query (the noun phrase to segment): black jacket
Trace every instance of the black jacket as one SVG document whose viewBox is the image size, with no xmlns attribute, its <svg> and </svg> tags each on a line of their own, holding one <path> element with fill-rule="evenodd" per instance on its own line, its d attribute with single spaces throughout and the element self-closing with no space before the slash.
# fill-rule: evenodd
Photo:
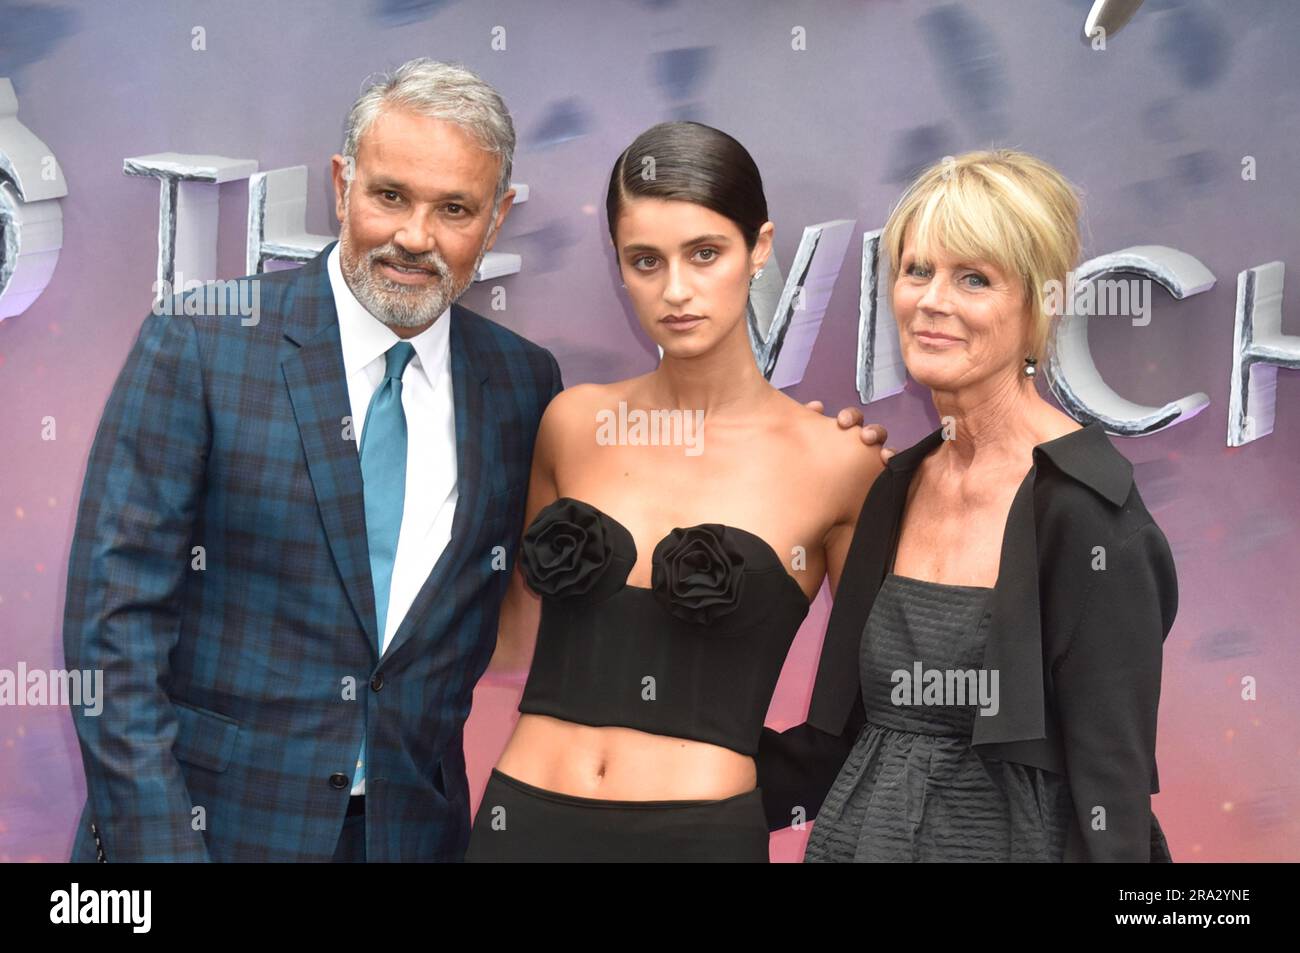
<svg viewBox="0 0 1300 953">
<path fill-rule="evenodd" d="M 1155 745 L 1163 643 L 1177 612 L 1177 579 L 1167 541 L 1144 506 L 1132 478 L 1132 466 L 1113 446 L 1098 423 L 1034 447 L 1034 463 L 1016 493 L 1005 528 L 983 667 L 1000 671 L 1000 707 L 996 715 L 976 717 L 971 744 L 982 757 L 1025 764 L 1067 776 L 1075 808 L 1075 821 L 1067 842 L 1066 861 L 1169 861 L 1168 849 L 1150 806 L 1150 794 L 1158 792 Z M 874 483 L 863 506 L 841 577 L 827 630 L 806 723 L 779 733 L 765 727 L 758 755 L 758 776 L 771 830 L 788 827 L 797 808 L 813 820 L 866 720 L 858 671 L 861 634 L 898 542 L 909 483 L 920 461 L 940 445 L 943 431 L 939 430 L 892 458 Z"/>
</svg>

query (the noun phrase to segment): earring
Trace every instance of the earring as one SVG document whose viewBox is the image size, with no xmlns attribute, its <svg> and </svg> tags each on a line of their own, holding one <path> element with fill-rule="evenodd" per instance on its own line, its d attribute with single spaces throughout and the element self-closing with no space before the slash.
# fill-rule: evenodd
<svg viewBox="0 0 1300 953">
<path fill-rule="evenodd" d="M 762 276 L 764 270 L 761 266 L 751 277 L 751 283 L 755 280 Z"/>
<path fill-rule="evenodd" d="M 1023 369 L 1023 373 L 1025 378 L 1033 379 L 1036 375 L 1036 359 L 1031 356 L 1025 357 L 1025 366 Z"/>
</svg>

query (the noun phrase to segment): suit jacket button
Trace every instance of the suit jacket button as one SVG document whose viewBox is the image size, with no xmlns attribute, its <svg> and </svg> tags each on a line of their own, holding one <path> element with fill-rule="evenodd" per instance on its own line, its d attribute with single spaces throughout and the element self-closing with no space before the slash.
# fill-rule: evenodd
<svg viewBox="0 0 1300 953">
<path fill-rule="evenodd" d="M 342 773 L 335 773 L 330 776 L 329 781 L 331 787 L 338 789 L 342 789 L 348 786 L 349 782 L 348 776 Z"/>
<path fill-rule="evenodd" d="M 382 689 L 384 682 L 382 673 L 377 673 L 371 678 L 370 686 L 374 692 L 378 692 Z"/>
</svg>

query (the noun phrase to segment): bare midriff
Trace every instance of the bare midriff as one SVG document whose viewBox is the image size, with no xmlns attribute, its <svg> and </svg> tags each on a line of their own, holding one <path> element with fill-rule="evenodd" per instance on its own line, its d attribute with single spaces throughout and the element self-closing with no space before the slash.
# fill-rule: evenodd
<svg viewBox="0 0 1300 953">
<path fill-rule="evenodd" d="M 655 734 L 625 727 L 597 727 L 579 724 L 544 715 L 524 713 L 521 717 L 496 767 L 501 773 L 536 787 L 573 796 L 617 800 L 718 800 L 751 791 L 756 785 L 756 767 L 751 757 L 715 744 Z"/>
</svg>

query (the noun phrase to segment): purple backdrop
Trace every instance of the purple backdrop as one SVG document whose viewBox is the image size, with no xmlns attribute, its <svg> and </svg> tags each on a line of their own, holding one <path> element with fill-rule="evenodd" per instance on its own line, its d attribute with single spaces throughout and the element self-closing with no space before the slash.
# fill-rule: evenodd
<svg viewBox="0 0 1300 953">
<path fill-rule="evenodd" d="M 0 669 L 59 667 L 66 560 L 86 457 L 106 396 L 150 304 L 159 198 L 153 181 L 122 176 L 123 157 L 170 150 L 256 158 L 263 170 L 304 163 L 310 167 L 308 229 L 334 233 L 327 158 L 340 147 L 343 116 L 366 74 L 423 54 L 466 64 L 502 90 L 519 131 L 515 178 L 532 186 L 531 200 L 511 215 L 498 249 L 524 255 L 524 272 L 504 280 L 509 308 L 491 312 L 485 286 L 472 288 L 464 302 L 554 351 L 569 383 L 631 377 L 656 363 L 621 293 L 603 224 L 603 193 L 612 159 L 643 128 L 668 118 L 694 118 L 731 132 L 750 149 L 762 170 L 785 268 L 805 224 L 855 217 L 858 226 L 804 381 L 790 393 L 837 408 L 857 403 L 853 366 L 858 305 L 857 240 L 882 222 L 912 170 L 947 153 L 1006 144 L 1053 162 L 1086 192 L 1085 256 L 1139 244 L 1168 244 L 1200 258 L 1218 278 L 1213 290 L 1178 304 L 1158 291 L 1151 325 L 1094 321 L 1091 336 L 1098 367 L 1127 398 L 1154 405 L 1199 390 L 1213 401 L 1200 416 L 1153 437 L 1117 441 L 1175 552 L 1182 594 L 1178 620 L 1167 642 L 1158 749 L 1162 790 L 1154 802 L 1177 860 L 1300 859 L 1298 653 L 1300 488 L 1300 374 L 1279 372 L 1276 432 L 1235 451 L 1225 446 L 1236 273 L 1259 263 L 1300 259 L 1296 168 L 1300 167 L 1300 5 L 1262 0 L 1151 0 L 1102 53 L 1078 39 L 1089 0 L 985 0 L 977 5 L 934 2 L 453 2 L 386 0 L 333 4 L 285 2 L 53 4 L 0 0 L 0 75 L 13 78 L 22 122 L 49 145 L 67 175 L 62 259 L 46 292 L 26 313 L 0 323 L 0 528 Z M 0 861 L 64 860 L 85 788 L 76 740 L 66 708 L 0 707 Z M 482 683 L 466 739 L 476 797 L 510 729 L 518 686 Z M 803 717 L 824 619 L 825 593 L 787 664 L 768 722 L 782 727 Z M 903 447 L 936 426 L 928 394 L 914 386 L 865 409 Z M 220 275 L 242 273 L 246 187 L 242 182 L 221 186 Z M 775 837 L 773 859 L 798 859 L 803 835 L 788 831 Z M 1258 701 L 1241 700 L 1240 680 L 1258 678 Z M 1242 180 L 1242 157 L 1256 158 L 1257 179 Z M 57 440 L 42 440 L 44 417 L 57 420 Z M 205 28 L 206 50 L 191 49 L 194 27 Z M 807 50 L 791 50 L 795 28 L 806 30 Z M 506 50 L 492 49 L 495 27 L 505 27 Z"/>
</svg>

